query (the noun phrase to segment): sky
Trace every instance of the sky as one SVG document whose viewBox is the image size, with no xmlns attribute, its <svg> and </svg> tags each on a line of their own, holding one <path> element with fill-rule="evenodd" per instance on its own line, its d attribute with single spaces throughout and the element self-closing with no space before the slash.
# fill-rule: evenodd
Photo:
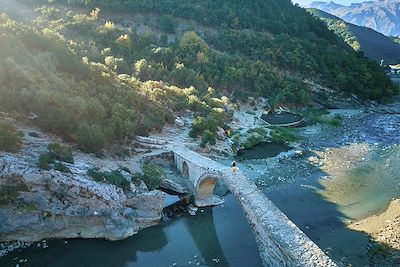
<svg viewBox="0 0 400 267">
<path fill-rule="evenodd" d="M 356 3 L 365 2 L 369 0 L 292 0 L 293 3 L 298 3 L 302 6 L 310 4 L 312 2 L 317 1 L 321 1 L 328 2 L 332 1 L 338 4 L 346 5 L 350 5 L 352 3 Z"/>
</svg>

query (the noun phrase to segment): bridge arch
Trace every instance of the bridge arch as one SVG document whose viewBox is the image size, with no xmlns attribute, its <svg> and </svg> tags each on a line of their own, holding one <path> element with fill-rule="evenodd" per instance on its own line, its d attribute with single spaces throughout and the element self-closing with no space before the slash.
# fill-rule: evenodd
<svg viewBox="0 0 400 267">
<path fill-rule="evenodd" d="M 182 175 L 185 177 L 189 177 L 189 170 L 188 163 L 185 161 L 183 161 L 182 168 Z"/>
<path fill-rule="evenodd" d="M 197 194 L 196 198 L 200 201 L 208 200 L 213 198 L 215 187 L 216 185 L 218 180 L 217 175 L 213 174 L 206 174 L 199 178 L 199 179 L 197 183 L 196 190 Z"/>
</svg>

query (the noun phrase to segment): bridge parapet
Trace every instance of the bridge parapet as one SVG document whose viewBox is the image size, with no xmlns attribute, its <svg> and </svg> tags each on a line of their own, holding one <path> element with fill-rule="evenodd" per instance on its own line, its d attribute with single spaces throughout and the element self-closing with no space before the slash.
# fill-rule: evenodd
<svg viewBox="0 0 400 267">
<path fill-rule="evenodd" d="M 256 237 L 261 257 L 265 266 L 290 266 L 333 267 L 338 265 L 334 262 L 313 242 L 277 207 L 258 189 L 254 182 L 241 172 L 232 173 L 230 166 L 225 166 L 190 150 L 184 147 L 177 147 L 174 151 L 174 157 L 177 168 L 183 173 L 185 162 L 188 169 L 189 178 L 193 183 L 193 193 L 197 202 L 200 204 L 212 203 L 213 199 L 202 199 L 202 197 L 209 197 L 211 188 L 215 187 L 214 180 L 209 180 L 205 187 L 202 187 L 202 181 L 207 181 L 207 177 L 222 179 L 229 189 L 235 196 L 238 199 Z"/>
</svg>

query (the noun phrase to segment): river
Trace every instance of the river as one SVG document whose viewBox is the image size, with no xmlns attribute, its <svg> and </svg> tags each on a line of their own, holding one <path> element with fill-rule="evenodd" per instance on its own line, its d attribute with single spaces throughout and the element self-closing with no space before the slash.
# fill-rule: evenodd
<svg viewBox="0 0 400 267">
<path fill-rule="evenodd" d="M 28 260 L 19 266 L 44 267 L 48 266 L 55 267 L 69 267 L 73 266 L 96 267 L 120 267 L 141 266 L 145 267 L 180 266 L 262 266 L 256 242 L 245 216 L 233 195 L 227 195 L 223 205 L 210 208 L 202 208 L 198 210 L 195 216 L 184 214 L 179 217 L 174 217 L 168 221 L 161 224 L 141 231 L 136 235 L 123 241 L 87 240 L 80 239 L 70 240 L 53 240 L 47 242 L 48 248 L 39 248 L 36 244 L 26 249 L 15 251 L 0 259 L 0 267 L 14 267 L 21 260 Z"/>
</svg>

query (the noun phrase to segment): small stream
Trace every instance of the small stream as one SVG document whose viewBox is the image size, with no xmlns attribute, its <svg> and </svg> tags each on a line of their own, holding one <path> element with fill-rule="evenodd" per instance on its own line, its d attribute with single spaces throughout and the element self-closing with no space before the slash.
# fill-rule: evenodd
<svg viewBox="0 0 400 267">
<path fill-rule="evenodd" d="M 18 266 L 47 267 L 69 267 L 73 266 L 96 267 L 126 267 L 135 266 L 142 267 L 185 266 L 250 266 L 254 267 L 262 266 L 257 246 L 247 220 L 233 195 L 226 195 L 224 205 L 208 208 L 200 208 L 194 217 L 186 213 L 179 216 L 175 216 L 168 221 L 156 226 L 142 230 L 137 235 L 122 241 L 113 242 L 93 239 L 89 240 L 78 239 L 70 240 L 59 240 L 47 241 L 49 248 L 39 248 L 35 245 L 23 250 L 15 251 L 0 259 L 0 267 L 15 267 L 19 260 L 28 260 Z"/>
</svg>

